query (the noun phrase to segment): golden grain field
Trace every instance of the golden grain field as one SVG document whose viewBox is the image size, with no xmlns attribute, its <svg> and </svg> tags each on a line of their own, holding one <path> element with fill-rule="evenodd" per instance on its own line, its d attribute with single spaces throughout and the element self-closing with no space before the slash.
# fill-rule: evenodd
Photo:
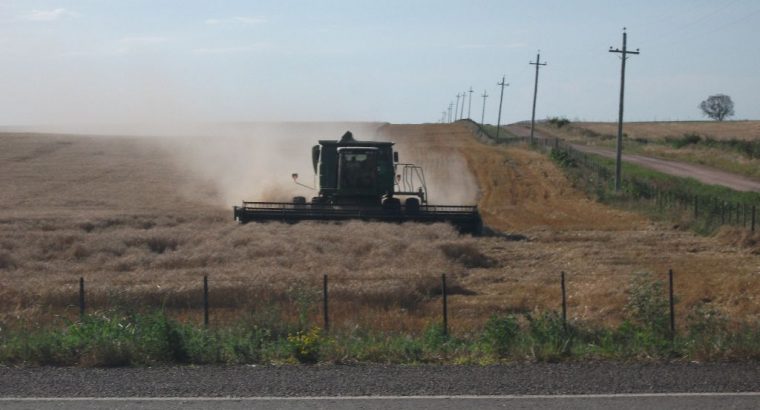
<svg viewBox="0 0 760 410">
<path fill-rule="evenodd" d="M 675 268 L 679 309 L 687 310 L 696 303 L 711 303 L 743 319 L 759 318 L 760 257 L 734 239 L 742 233 L 726 232 L 715 238 L 702 237 L 595 203 L 573 188 L 550 160 L 530 150 L 491 146 L 477 141 L 465 125 L 388 125 L 380 128 L 378 137 L 397 141 L 402 158 L 413 158 L 429 169 L 431 197 L 441 201 L 477 201 L 487 224 L 495 230 L 512 234 L 476 238 L 460 235 L 447 225 L 357 223 L 235 224 L 226 198 L 235 186 L 256 183 L 248 177 L 238 180 L 227 174 L 221 187 L 217 175 L 225 170 L 224 141 L 204 138 L 201 149 L 219 160 L 212 173 L 199 172 L 197 167 L 175 157 L 196 140 L 25 134 L 0 134 L 0 322 L 43 321 L 76 314 L 78 277 L 86 278 L 88 307 L 94 309 L 117 305 L 138 308 L 166 307 L 197 321 L 202 276 L 209 275 L 212 320 L 222 321 L 259 311 L 272 301 L 291 307 L 303 298 L 316 305 L 323 275 L 330 275 L 331 313 L 342 326 L 371 325 L 381 329 L 417 329 L 439 315 L 440 274 L 446 272 L 452 292 L 450 306 L 453 329 L 469 329 L 496 312 L 522 312 L 559 308 L 559 272 L 567 271 L 570 318 L 598 323 L 615 323 L 622 319 L 628 284 L 633 273 L 648 271 L 663 277 L 668 268 Z M 244 169 L 249 166 L 226 159 L 230 169 Z M 334 139 L 336 135 L 315 135 L 314 139 Z M 313 140 L 298 148 L 307 153 Z"/>
<path fill-rule="evenodd" d="M 678 138 L 686 134 L 695 134 L 720 140 L 733 138 L 747 140 L 755 140 L 760 138 L 760 121 L 677 121 L 673 122 L 625 122 L 624 127 L 625 132 L 631 139 L 642 138 L 652 140 L 662 140 L 668 137 Z M 570 128 L 577 130 L 587 129 L 602 135 L 613 137 L 617 135 L 617 122 L 572 122 Z"/>
</svg>

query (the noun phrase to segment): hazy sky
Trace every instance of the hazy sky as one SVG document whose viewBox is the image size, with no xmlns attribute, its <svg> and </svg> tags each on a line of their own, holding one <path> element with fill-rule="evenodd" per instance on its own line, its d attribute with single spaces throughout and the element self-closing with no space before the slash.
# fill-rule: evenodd
<svg viewBox="0 0 760 410">
<path fill-rule="evenodd" d="M 194 121 L 363 120 L 418 123 L 437 121 L 456 94 L 473 87 L 472 118 L 480 119 L 483 90 L 487 90 L 486 122 L 496 122 L 499 89 L 496 84 L 504 74 L 511 85 L 505 89 L 503 123 L 530 119 L 534 67 L 528 64 L 539 50 L 549 65 L 541 69 L 537 117 L 565 116 L 571 119 L 611 121 L 616 120 L 620 69 L 619 56 L 608 52 L 610 46 L 621 47 L 622 26 L 628 27 L 630 49 L 640 48 L 642 53 L 627 60 L 626 121 L 702 119 L 697 104 L 711 94 L 724 93 L 733 97 L 737 119 L 760 119 L 760 4 L 757 0 L 485 1 L 292 1 L 282 0 L 232 1 L 74 0 L 70 1 L 0 0 L 0 125 L 33 125 L 71 123 L 190 122 Z"/>
</svg>

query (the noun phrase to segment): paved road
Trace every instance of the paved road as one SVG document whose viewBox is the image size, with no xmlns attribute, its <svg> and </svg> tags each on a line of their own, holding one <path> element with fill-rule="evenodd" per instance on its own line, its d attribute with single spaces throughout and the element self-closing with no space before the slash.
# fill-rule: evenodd
<svg viewBox="0 0 760 410">
<path fill-rule="evenodd" d="M 117 408 L 174 409 L 214 408 L 218 410 L 246 408 L 277 409 L 329 408 L 400 409 L 519 408 L 647 408 L 656 407 L 679 408 L 760 408 L 760 380 L 760 362 L 695 364 L 691 363 L 646 363 L 582 362 L 549 364 L 518 363 L 498 366 L 382 365 L 343 366 L 333 365 L 305 366 L 202 366 L 100 369 L 86 368 L 0 368 L 0 408 L 21 409 Z"/>
<path fill-rule="evenodd" d="M 707 184 L 724 186 L 739 191 L 760 192 L 760 182 L 743 176 L 700 165 L 656 158 L 639 155 L 623 154 L 623 161 L 639 165 L 671 175 L 682 177 L 690 177 Z M 590 146 L 571 144 L 573 148 L 579 151 L 595 154 L 610 158 L 615 158 L 615 151 L 612 149 Z M 525 137 L 529 135 L 529 129 L 519 125 L 511 125 L 506 127 L 508 131 L 518 136 Z M 541 133 L 536 133 L 537 138 L 546 138 Z"/>
<path fill-rule="evenodd" d="M 576 394 L 760 392 L 760 362 L 694 364 L 690 363 L 655 364 L 651 363 L 580 362 L 549 364 L 518 363 L 498 366 L 384 365 L 254 366 L 202 366 L 98 369 L 94 368 L 0 368 L 0 397 L 243 397 L 352 396 L 385 395 L 413 396 L 420 395 L 513 395 Z"/>
<path fill-rule="evenodd" d="M 217 410 L 228 409 L 334 409 L 338 410 L 369 409 L 385 410 L 392 409 L 445 410 L 474 409 L 607 409 L 614 408 L 618 410 L 659 408 L 693 410 L 725 408 L 740 409 L 756 409 L 760 404 L 760 394 L 745 394 L 656 395 L 535 396 L 431 397 L 367 397 L 345 398 L 325 397 L 303 398 L 236 398 L 216 399 L 200 398 L 196 399 L 180 398 L 153 399 L 147 398 L 95 399 L 56 400 L 40 399 L 16 400 L 0 400 L 0 408 L 16 410 L 39 409 L 152 409 L 202 410 L 213 408 Z"/>
</svg>

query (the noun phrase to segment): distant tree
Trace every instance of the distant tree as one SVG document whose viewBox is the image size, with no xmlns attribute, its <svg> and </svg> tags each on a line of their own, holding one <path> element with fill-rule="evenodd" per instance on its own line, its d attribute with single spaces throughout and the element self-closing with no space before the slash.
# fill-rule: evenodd
<svg viewBox="0 0 760 410">
<path fill-rule="evenodd" d="M 727 117 L 734 116 L 734 104 L 729 95 L 718 94 L 716 95 L 709 96 L 707 100 L 701 102 L 699 106 L 705 116 L 718 121 L 722 121 Z"/>
</svg>

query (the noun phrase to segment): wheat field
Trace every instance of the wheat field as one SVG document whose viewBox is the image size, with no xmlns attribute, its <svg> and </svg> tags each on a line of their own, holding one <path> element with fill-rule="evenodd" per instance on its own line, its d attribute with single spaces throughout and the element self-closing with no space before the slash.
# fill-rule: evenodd
<svg viewBox="0 0 760 410">
<path fill-rule="evenodd" d="M 760 138 L 760 121 L 677 121 L 673 122 L 664 121 L 660 122 L 625 122 L 624 127 L 625 133 L 632 139 L 664 140 L 666 138 L 679 138 L 686 134 L 694 134 L 719 140 L 735 138 L 742 140 L 755 140 Z M 568 129 L 571 135 L 574 131 L 579 134 L 584 130 L 589 130 L 598 134 L 612 138 L 617 135 L 617 123 L 611 122 L 573 122 Z M 544 126 L 539 127 L 551 132 L 552 128 Z"/>
<path fill-rule="evenodd" d="M 743 320 L 758 320 L 760 309 L 756 296 L 760 280 L 760 259 L 744 233 L 727 231 L 714 238 L 702 237 L 595 203 L 575 189 L 545 156 L 519 147 L 505 148 L 478 142 L 465 124 L 439 125 L 373 125 L 362 132 L 397 142 L 401 155 L 425 165 L 432 197 L 441 203 L 478 203 L 488 226 L 502 234 L 476 238 L 460 235 L 448 225 L 364 223 L 236 224 L 231 217 L 230 194 L 261 195 L 267 190 L 255 185 L 262 179 L 283 185 L 282 197 L 296 192 L 288 173 L 276 167 L 260 167 L 278 144 L 264 144 L 249 163 L 237 142 L 222 138 L 182 139 L 5 133 L 0 138 L 0 323 L 39 323 L 76 315 L 78 277 L 86 278 L 88 308 L 97 310 L 115 306 L 172 309 L 177 315 L 198 321 L 203 275 L 209 276 L 212 320 L 220 322 L 263 309 L 274 302 L 292 311 L 303 301 L 316 318 L 322 275 L 330 275 L 331 315 L 344 326 L 371 326 L 381 329 L 417 329 L 439 317 L 440 274 L 446 273 L 450 292 L 451 323 L 455 330 L 473 328 L 496 312 L 526 312 L 559 308 L 559 272 L 568 274 L 569 317 L 595 323 L 616 323 L 623 319 L 627 286 L 633 274 L 647 271 L 663 277 L 668 268 L 676 269 L 678 308 L 686 311 L 698 303 L 710 303 Z M 286 163 L 292 152 L 307 152 L 316 139 L 334 139 L 340 134 L 325 132 L 286 144 Z M 256 151 L 256 139 L 244 146 Z"/>
</svg>

